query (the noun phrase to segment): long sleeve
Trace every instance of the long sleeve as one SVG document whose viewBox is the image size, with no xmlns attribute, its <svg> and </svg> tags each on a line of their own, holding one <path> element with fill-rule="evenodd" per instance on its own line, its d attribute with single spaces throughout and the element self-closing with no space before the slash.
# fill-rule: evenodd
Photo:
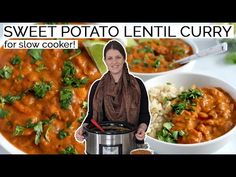
<svg viewBox="0 0 236 177">
<path fill-rule="evenodd" d="M 98 85 L 99 81 L 97 81 L 92 85 L 89 95 L 89 99 L 88 106 L 89 104 L 88 109 L 89 107 L 87 115 L 85 118 L 84 124 L 85 123 L 90 123 L 91 118 L 92 120 L 93 112 L 93 100 L 96 89 Z"/>
<path fill-rule="evenodd" d="M 140 109 L 139 120 L 139 124 L 144 123 L 148 126 L 150 122 L 150 118 L 149 105 L 147 92 L 145 87 L 143 83 L 140 79 L 136 78 L 140 86 L 141 94 L 141 100 Z"/>
</svg>

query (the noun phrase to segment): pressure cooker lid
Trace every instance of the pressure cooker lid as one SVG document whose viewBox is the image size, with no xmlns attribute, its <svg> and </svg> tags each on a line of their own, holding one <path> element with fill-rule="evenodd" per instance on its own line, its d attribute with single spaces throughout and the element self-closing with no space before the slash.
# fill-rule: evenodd
<svg viewBox="0 0 236 177">
<path fill-rule="evenodd" d="M 130 124 L 126 122 L 117 122 L 105 121 L 107 122 L 102 122 L 100 123 L 101 127 L 106 131 L 103 133 L 97 128 L 92 124 L 90 124 L 86 126 L 85 125 L 85 130 L 92 133 L 103 134 L 108 134 L 110 135 L 115 134 L 113 135 L 118 134 L 124 134 L 129 133 L 135 130 L 133 125 Z"/>
</svg>

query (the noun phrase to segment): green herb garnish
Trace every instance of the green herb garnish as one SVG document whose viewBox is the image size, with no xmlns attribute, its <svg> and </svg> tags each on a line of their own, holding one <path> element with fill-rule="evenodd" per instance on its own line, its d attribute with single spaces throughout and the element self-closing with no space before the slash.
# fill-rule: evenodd
<svg viewBox="0 0 236 177">
<path fill-rule="evenodd" d="M 146 45 L 146 47 L 145 45 L 142 49 L 138 49 L 138 53 L 154 53 L 154 51 L 151 47 Z"/>
<path fill-rule="evenodd" d="M 132 62 L 132 64 L 136 65 L 141 63 L 142 61 L 142 59 L 133 59 Z"/>
<path fill-rule="evenodd" d="M 69 62 L 68 60 L 64 62 L 64 68 L 63 66 L 62 76 L 65 77 L 73 76 L 76 72 L 76 70 L 74 65 L 70 60 Z"/>
<path fill-rule="evenodd" d="M 38 61 L 42 60 L 42 55 L 43 49 L 28 49 L 28 52 L 27 52 L 32 58 L 32 63 L 36 63 Z"/>
<path fill-rule="evenodd" d="M 203 96 L 203 93 L 196 89 L 189 89 L 188 91 L 183 91 L 181 94 L 180 93 L 176 99 L 177 102 L 175 104 L 171 105 L 172 109 L 172 111 L 176 113 L 178 115 L 183 114 L 181 113 L 185 110 L 191 111 L 195 111 L 194 110 L 192 106 L 196 106 L 196 102 L 195 104 L 194 99 L 196 99 Z"/>
<path fill-rule="evenodd" d="M 51 83 L 47 83 L 43 81 L 44 82 L 34 84 L 33 89 L 35 96 L 39 98 L 43 98 L 46 94 L 47 92 L 51 90 Z"/>
<path fill-rule="evenodd" d="M 68 155 L 77 154 L 75 148 L 71 145 L 67 147 L 63 150 L 58 153 Z"/>
<path fill-rule="evenodd" d="M 81 114 L 81 118 L 80 116 L 77 121 L 80 123 L 82 123 L 86 116 L 86 114 L 82 112 Z"/>
<path fill-rule="evenodd" d="M 37 72 L 39 72 L 43 70 L 47 70 L 47 68 L 44 64 L 40 64 L 36 69 Z"/>
<path fill-rule="evenodd" d="M 63 139 L 69 135 L 69 133 L 63 130 L 60 130 L 58 134 L 58 138 L 61 139 Z"/>
<path fill-rule="evenodd" d="M 21 58 L 20 57 L 16 55 L 15 57 L 11 59 L 11 63 L 12 65 L 16 65 L 21 64 Z"/>
<path fill-rule="evenodd" d="M 12 68 L 9 66 L 5 65 L 1 70 L 0 68 L 0 77 L 4 79 L 9 79 L 11 76 L 13 72 Z"/>
<path fill-rule="evenodd" d="M 8 116 L 9 112 L 10 111 L 0 108 L 0 119 L 2 119 Z"/>
<path fill-rule="evenodd" d="M 184 136 L 185 134 L 183 130 L 178 131 L 174 131 L 172 132 L 171 130 L 174 125 L 173 123 L 169 122 L 165 122 L 163 125 L 163 127 L 161 131 L 157 132 L 156 137 L 158 139 L 162 141 L 168 142 L 171 143 L 177 143 L 178 138 Z"/>
<path fill-rule="evenodd" d="M 6 96 L 5 97 L 5 102 L 9 104 L 13 104 L 15 101 L 20 100 L 22 99 L 23 95 L 22 94 L 14 96 L 13 96 L 9 94 Z"/>
<path fill-rule="evenodd" d="M 173 111 L 178 115 L 179 115 L 186 109 L 187 105 L 187 104 L 183 102 L 184 103 L 182 103 L 171 105 Z"/>
<path fill-rule="evenodd" d="M 69 109 L 68 108 L 71 103 L 73 95 L 72 90 L 69 88 L 63 88 L 60 92 L 60 102 L 61 108 L 65 109 Z"/>
<path fill-rule="evenodd" d="M 159 68 L 161 63 L 160 62 L 162 58 L 163 60 L 164 56 L 163 55 L 159 55 L 156 59 L 154 63 L 153 62 L 152 67 L 157 68 Z"/>
<path fill-rule="evenodd" d="M 23 135 L 25 128 L 24 126 L 17 125 L 13 134 L 15 136 Z"/>
<path fill-rule="evenodd" d="M 35 144 L 38 145 L 39 144 L 41 135 L 43 131 L 43 125 L 42 121 L 40 121 L 34 126 L 34 130 L 36 134 L 35 139 Z"/>
</svg>

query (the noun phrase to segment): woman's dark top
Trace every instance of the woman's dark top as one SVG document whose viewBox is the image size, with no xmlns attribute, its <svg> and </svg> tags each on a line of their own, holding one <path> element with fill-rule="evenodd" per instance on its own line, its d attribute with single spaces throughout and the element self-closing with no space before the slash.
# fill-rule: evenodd
<svg viewBox="0 0 236 177">
<path fill-rule="evenodd" d="M 143 83 L 140 79 L 136 78 L 139 84 L 141 92 L 141 102 L 140 107 L 139 120 L 139 124 L 144 123 L 148 126 L 150 121 L 150 115 L 148 105 L 148 99 L 147 92 Z M 89 96 L 89 111 L 86 117 L 84 122 L 86 123 L 90 123 L 90 121 L 93 115 L 93 100 L 95 92 L 99 82 L 99 80 L 92 85 Z M 106 121 L 108 120 L 107 117 L 104 117 L 104 121 Z M 105 116 L 105 112 L 103 115 Z"/>
</svg>

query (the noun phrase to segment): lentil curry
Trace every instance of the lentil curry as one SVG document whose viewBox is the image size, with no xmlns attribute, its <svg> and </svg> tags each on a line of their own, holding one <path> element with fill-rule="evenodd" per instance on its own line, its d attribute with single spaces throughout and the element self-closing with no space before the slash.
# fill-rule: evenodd
<svg viewBox="0 0 236 177">
<path fill-rule="evenodd" d="M 236 103 L 230 95 L 220 88 L 208 87 L 200 88 L 196 88 L 192 87 L 194 88 L 184 91 L 175 98 L 170 99 L 171 103 L 172 111 L 169 112 L 170 122 L 165 122 L 161 131 L 157 132 L 157 138 L 166 142 L 187 144 L 198 143 L 208 141 L 216 138 L 224 134 L 230 130 L 235 126 L 236 122 Z"/>
<path fill-rule="evenodd" d="M 80 125 L 86 114 L 87 108 L 87 97 L 89 88 L 93 81 L 101 77 L 101 75 L 94 63 L 89 56 L 82 44 L 83 40 L 79 40 L 79 49 L 75 50 L 49 49 L 17 49 L 0 49 L 0 131 L 11 143 L 24 152 L 32 154 L 38 153 L 55 154 L 59 153 L 66 154 L 80 154 L 84 153 L 84 145 L 77 142 L 74 137 L 74 132 Z"/>
<path fill-rule="evenodd" d="M 155 73 L 168 71 L 179 67 L 182 65 L 177 64 L 173 65 L 173 61 L 189 56 L 193 54 L 193 50 L 191 46 L 181 39 L 164 39 L 160 38 L 162 39 L 138 40 L 134 40 L 137 42 L 137 46 L 127 47 L 127 55 L 130 71 L 140 73 Z"/>
</svg>

